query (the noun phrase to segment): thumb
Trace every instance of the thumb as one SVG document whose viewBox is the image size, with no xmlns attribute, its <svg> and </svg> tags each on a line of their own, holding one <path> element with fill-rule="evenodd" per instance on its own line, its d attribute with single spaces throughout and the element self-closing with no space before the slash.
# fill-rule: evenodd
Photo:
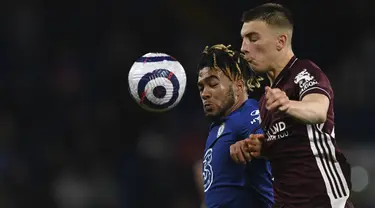
<svg viewBox="0 0 375 208">
<path fill-rule="evenodd" d="M 256 134 L 255 137 L 257 139 L 262 142 L 263 142 L 263 141 L 265 137 L 265 135 L 263 134 Z"/>
<path fill-rule="evenodd" d="M 251 134 L 245 141 L 246 143 L 251 144 L 257 143 L 258 141 L 262 143 L 263 143 L 265 137 L 264 134 Z"/>
<path fill-rule="evenodd" d="M 266 86 L 265 89 L 266 93 L 272 89 L 273 88 L 271 88 L 268 86 Z"/>
<path fill-rule="evenodd" d="M 264 137 L 264 134 L 251 134 L 249 137 L 249 139 L 253 140 L 256 139 L 261 139 L 259 140 L 264 139 L 265 135 Z"/>
</svg>

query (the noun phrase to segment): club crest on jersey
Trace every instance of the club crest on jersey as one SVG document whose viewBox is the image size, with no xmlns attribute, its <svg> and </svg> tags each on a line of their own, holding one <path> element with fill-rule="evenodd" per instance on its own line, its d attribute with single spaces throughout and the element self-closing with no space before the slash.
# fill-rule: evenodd
<svg viewBox="0 0 375 208">
<path fill-rule="evenodd" d="M 308 69 L 304 69 L 299 73 L 297 75 L 294 79 L 294 83 L 299 85 L 300 89 L 300 94 L 301 94 L 309 88 L 318 84 L 318 83 L 314 77 L 306 70 Z"/>
<path fill-rule="evenodd" d="M 223 124 L 219 127 L 217 134 L 217 138 L 220 137 L 223 132 L 225 127 L 225 123 L 221 123 Z"/>
</svg>

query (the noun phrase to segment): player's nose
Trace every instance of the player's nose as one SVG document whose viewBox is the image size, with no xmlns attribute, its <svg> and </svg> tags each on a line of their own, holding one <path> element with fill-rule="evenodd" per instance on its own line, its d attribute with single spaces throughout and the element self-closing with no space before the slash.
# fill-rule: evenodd
<svg viewBox="0 0 375 208">
<path fill-rule="evenodd" d="M 211 95 L 209 91 L 210 90 L 204 89 L 201 91 L 201 96 L 202 100 L 208 100 L 206 99 L 210 98 Z"/>
<path fill-rule="evenodd" d="M 247 49 L 245 40 L 243 40 L 241 46 L 241 52 L 243 52 L 245 54 L 249 53 L 249 51 Z"/>
</svg>

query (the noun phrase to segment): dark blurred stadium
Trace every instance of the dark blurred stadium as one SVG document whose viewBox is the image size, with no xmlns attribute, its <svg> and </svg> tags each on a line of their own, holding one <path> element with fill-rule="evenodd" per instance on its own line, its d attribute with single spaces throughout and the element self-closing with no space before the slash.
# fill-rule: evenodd
<svg viewBox="0 0 375 208">
<path fill-rule="evenodd" d="M 39 1 L 5 0 L 0 3 L 2 18 L 0 89 L 0 208 L 40 207 L 59 208 L 140 208 L 147 207 L 188 208 L 199 207 L 200 199 L 194 180 L 193 165 L 202 155 L 208 124 L 203 116 L 196 83 L 196 67 L 200 53 L 206 45 L 218 43 L 230 44 L 239 50 L 241 42 L 240 33 L 242 12 L 265 1 L 183 0 L 124 0 L 71 1 L 67 0 Z M 294 52 L 301 58 L 309 58 L 318 64 L 328 76 L 335 90 L 336 136 L 340 146 L 352 164 L 353 201 L 358 208 L 375 207 L 375 162 L 375 143 L 372 129 L 375 112 L 375 91 L 370 81 L 375 77 L 375 34 L 374 13 L 369 0 L 346 1 L 296 1 L 278 1 L 291 9 L 295 17 Z M 133 62 L 147 52 L 163 52 L 171 55 L 181 62 L 188 74 L 188 87 L 180 104 L 170 112 L 159 114 L 145 112 L 131 99 L 127 87 L 127 74 Z"/>
</svg>

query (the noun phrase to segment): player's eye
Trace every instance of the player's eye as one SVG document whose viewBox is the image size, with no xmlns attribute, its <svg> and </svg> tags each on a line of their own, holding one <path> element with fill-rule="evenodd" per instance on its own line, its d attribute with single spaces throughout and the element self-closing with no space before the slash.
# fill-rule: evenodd
<svg viewBox="0 0 375 208">
<path fill-rule="evenodd" d="M 210 82 L 209 85 L 211 88 L 217 87 L 219 84 L 218 82 Z"/>
<path fill-rule="evenodd" d="M 253 42 L 255 42 L 260 38 L 252 37 L 248 39 L 250 40 L 248 41 Z"/>
<path fill-rule="evenodd" d="M 258 35 L 254 34 L 252 34 L 247 37 L 250 42 L 256 42 L 258 39 L 259 41 L 259 39 Z"/>
</svg>

